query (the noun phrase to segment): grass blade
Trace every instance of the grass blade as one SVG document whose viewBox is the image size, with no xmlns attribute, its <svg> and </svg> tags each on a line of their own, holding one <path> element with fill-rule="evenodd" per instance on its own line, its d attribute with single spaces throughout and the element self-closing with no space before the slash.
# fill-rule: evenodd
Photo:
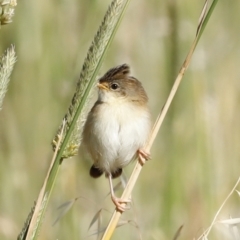
<svg viewBox="0 0 240 240">
<path fill-rule="evenodd" d="M 92 88 L 96 80 L 96 76 L 109 46 L 116 32 L 128 4 L 129 0 L 113 0 L 109 7 L 102 23 L 90 47 L 86 58 L 84 62 L 76 90 L 67 114 L 66 114 L 60 127 L 58 133 L 53 142 L 56 155 L 54 156 L 50 167 L 37 201 L 35 210 L 31 219 L 29 226 L 25 227 L 25 232 L 20 233 L 23 236 L 27 236 L 21 239 L 37 239 L 40 228 L 54 185 L 60 165 L 63 159 L 75 155 L 79 145 L 80 145 L 81 124 L 79 128 L 78 124 L 84 122 L 84 109 L 86 106 L 86 102 Z"/>
</svg>

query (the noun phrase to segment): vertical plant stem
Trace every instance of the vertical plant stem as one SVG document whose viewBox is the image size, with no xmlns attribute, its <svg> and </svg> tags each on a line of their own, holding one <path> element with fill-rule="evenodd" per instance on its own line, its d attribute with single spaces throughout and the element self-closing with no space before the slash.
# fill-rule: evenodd
<svg viewBox="0 0 240 240">
<path fill-rule="evenodd" d="M 74 136 L 79 136 L 79 134 L 74 132 L 80 130 L 76 125 L 78 123 L 78 119 L 82 116 L 84 107 L 86 105 L 86 101 L 89 96 L 90 91 L 96 80 L 96 76 L 110 44 L 113 39 L 124 13 L 129 2 L 129 0 L 113 0 L 110 5 L 107 11 L 96 35 L 89 49 L 86 59 L 85 59 L 77 86 L 76 91 L 74 95 L 68 112 L 65 116 L 62 124 L 60 127 L 64 132 L 60 147 L 54 160 L 49 169 L 49 173 L 45 179 L 43 186 L 39 195 L 33 215 L 28 226 L 24 228 L 23 232 L 20 235 L 25 237 L 18 239 L 37 239 L 50 197 L 54 187 L 57 176 L 61 163 L 64 158 L 72 156 L 75 154 L 75 146 L 80 146 L 80 140 L 76 138 L 76 144 L 73 141 L 74 151 L 68 155 L 64 154 L 64 152 L 70 141 L 75 140 Z M 54 141 L 55 145 L 59 141 Z M 58 140 L 58 136 L 54 139 Z M 71 145 L 69 149 L 71 150 Z"/>
<path fill-rule="evenodd" d="M 163 121 L 175 95 L 181 82 L 186 70 L 188 67 L 195 49 L 205 27 L 212 13 L 214 8 L 216 4 L 214 0 L 208 12 L 207 11 L 207 5 L 208 1 L 205 2 L 202 12 L 200 16 L 199 24 L 197 28 L 197 33 L 192 45 L 191 46 L 186 58 L 180 70 L 171 90 L 166 102 L 162 110 L 158 116 L 151 133 L 149 139 L 144 148 L 145 152 L 149 152 L 161 126 Z M 140 163 L 140 161 L 138 161 L 135 166 L 128 182 L 121 197 L 123 199 L 129 199 L 136 182 L 141 171 L 143 166 Z M 117 225 L 122 213 L 116 209 L 115 210 L 106 229 L 102 238 L 102 240 L 109 240 L 111 237 Z M 127 205 L 124 202 L 122 205 L 123 206 Z"/>
</svg>

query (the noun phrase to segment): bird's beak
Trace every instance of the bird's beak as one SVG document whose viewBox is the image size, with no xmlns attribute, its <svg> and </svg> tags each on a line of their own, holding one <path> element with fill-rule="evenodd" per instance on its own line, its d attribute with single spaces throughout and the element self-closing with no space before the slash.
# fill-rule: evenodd
<svg viewBox="0 0 240 240">
<path fill-rule="evenodd" d="M 109 90 L 109 89 L 106 83 L 98 83 L 97 86 L 99 89 L 108 90 Z"/>
</svg>

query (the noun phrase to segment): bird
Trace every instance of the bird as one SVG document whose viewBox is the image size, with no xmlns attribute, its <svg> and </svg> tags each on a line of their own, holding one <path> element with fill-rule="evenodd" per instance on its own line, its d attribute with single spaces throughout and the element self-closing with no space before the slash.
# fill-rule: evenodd
<svg viewBox="0 0 240 240">
<path fill-rule="evenodd" d="M 151 127 L 151 119 L 148 104 L 148 97 L 140 81 L 130 75 L 130 67 L 126 64 L 122 64 L 107 71 L 99 80 L 97 85 L 98 89 L 98 98 L 88 115 L 83 130 L 83 142 L 93 161 L 93 165 L 90 169 L 90 177 L 97 178 L 104 174 L 109 179 L 111 197 L 116 209 L 123 212 L 127 209 L 121 203 L 127 203 L 131 200 L 117 198 L 114 193 L 112 179 L 119 177 L 122 173 L 122 169 L 130 163 L 134 159 L 140 155 L 140 159 L 148 159 L 150 155 L 146 152 L 143 149 L 149 135 Z"/>
</svg>

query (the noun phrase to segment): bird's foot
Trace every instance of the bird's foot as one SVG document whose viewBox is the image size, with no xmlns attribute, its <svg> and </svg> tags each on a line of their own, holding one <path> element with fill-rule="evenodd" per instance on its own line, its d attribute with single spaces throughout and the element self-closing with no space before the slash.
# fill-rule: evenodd
<svg viewBox="0 0 240 240">
<path fill-rule="evenodd" d="M 150 155 L 151 154 L 147 152 L 143 149 L 139 149 L 138 152 L 138 159 L 139 163 L 143 166 L 144 165 L 146 161 L 151 159 Z"/>
<path fill-rule="evenodd" d="M 116 196 L 112 195 L 111 198 L 118 211 L 123 212 L 130 209 L 130 207 L 125 205 L 128 204 L 126 203 L 131 203 L 131 200 L 129 199 L 125 199 L 117 198 Z M 124 205 L 122 205 L 123 203 Z"/>
<path fill-rule="evenodd" d="M 128 205 L 126 204 L 131 202 L 131 199 L 126 199 L 118 198 L 115 196 L 112 180 L 112 174 L 108 174 L 109 183 L 110 187 L 111 198 L 118 211 L 123 212 L 130 209 L 131 208 L 127 206 L 125 205 Z"/>
</svg>

